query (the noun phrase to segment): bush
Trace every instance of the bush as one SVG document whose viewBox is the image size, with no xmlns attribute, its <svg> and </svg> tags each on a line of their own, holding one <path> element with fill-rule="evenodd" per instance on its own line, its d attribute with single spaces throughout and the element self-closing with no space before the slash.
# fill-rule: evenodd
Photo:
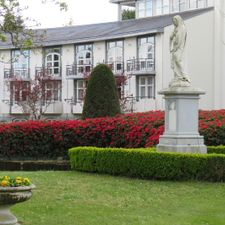
<svg viewBox="0 0 225 225">
<path fill-rule="evenodd" d="M 111 117 L 121 113 L 119 100 L 118 93 L 114 76 L 112 72 L 108 66 L 104 64 L 100 64 L 94 68 L 91 74 L 90 79 L 88 83 L 84 104 L 82 115 L 82 119 L 89 118 L 104 117 L 109 116 Z"/>
<path fill-rule="evenodd" d="M 210 154 L 214 154 L 212 153 L 217 154 L 225 154 L 225 146 L 219 145 L 221 146 L 208 146 L 207 149 L 207 153 Z"/>
<path fill-rule="evenodd" d="M 76 146 L 87 146 L 85 145 L 101 147 L 138 147 L 146 145 L 146 141 L 150 142 L 149 134 L 155 140 L 151 140 L 151 142 L 157 141 L 156 127 L 161 126 L 162 120 L 160 117 L 164 114 L 158 112 L 154 112 L 150 113 L 146 113 L 122 115 L 116 117 L 110 118 L 109 117 L 83 120 L 51 121 L 30 121 L 4 124 L 0 125 L 0 157 L 7 158 L 48 158 L 67 157 L 67 152 L 69 148 Z"/>
<path fill-rule="evenodd" d="M 168 153 L 164 153 L 154 152 L 153 149 L 121 149 L 119 148 L 115 149 L 111 148 L 81 147 L 77 147 L 69 150 L 70 163 L 72 169 L 81 171 L 103 173 L 114 175 L 118 175 L 141 178 L 165 180 L 192 180 L 217 181 L 225 181 L 225 155 L 207 154 L 190 154 Z"/>
<path fill-rule="evenodd" d="M 200 111 L 199 114 L 199 126 L 200 134 L 204 136 L 205 144 L 208 146 L 214 146 L 221 145 L 225 145 L 225 110 L 215 110 L 211 111 Z"/>
<path fill-rule="evenodd" d="M 80 120 L 54 121 L 31 121 L 3 124 L 0 125 L 0 157 L 5 158 L 46 158 L 50 159 L 60 157 L 67 157 L 67 152 L 69 148 L 80 146 L 113 147 L 130 148 L 152 147 L 158 144 L 159 136 L 164 132 L 164 114 L 160 111 L 151 111 L 153 112 L 126 114 L 114 117 L 110 117 Z M 220 111 L 200 112 L 200 133 L 204 135 L 206 145 L 225 145 L 225 138 L 223 138 L 225 131 L 222 130 L 225 125 L 225 110 L 218 110 Z M 210 152 L 220 153 L 225 152 L 222 150 L 216 150 L 214 147 L 209 150 Z"/>
</svg>

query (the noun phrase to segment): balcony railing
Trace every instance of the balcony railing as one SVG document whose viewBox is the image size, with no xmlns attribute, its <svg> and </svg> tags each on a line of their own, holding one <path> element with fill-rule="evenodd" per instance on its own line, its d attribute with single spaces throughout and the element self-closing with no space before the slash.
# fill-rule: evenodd
<svg viewBox="0 0 225 225">
<path fill-rule="evenodd" d="M 118 76 L 119 75 L 123 75 L 124 73 L 124 62 L 122 61 L 115 61 L 111 62 L 106 62 L 106 65 L 108 65 L 114 74 L 114 75 Z"/>
<path fill-rule="evenodd" d="M 57 68 L 41 67 L 35 67 L 35 75 L 38 76 L 36 75 L 48 76 L 52 76 L 54 78 L 61 78 L 61 68 Z"/>
<path fill-rule="evenodd" d="M 18 78 L 23 79 L 29 79 L 30 77 L 30 69 L 28 68 L 24 68 L 10 69 L 6 69 L 5 67 L 4 72 L 4 79 Z"/>
<path fill-rule="evenodd" d="M 140 59 L 135 59 L 127 60 L 127 72 L 130 73 L 151 73 L 155 72 L 155 63 L 154 59 L 142 58 Z"/>
<path fill-rule="evenodd" d="M 80 77 L 78 78 L 90 75 L 91 72 L 93 68 L 93 65 L 91 64 L 73 64 L 71 65 L 67 65 L 66 68 L 66 75 L 69 77 L 75 77 L 73 78 Z"/>
</svg>

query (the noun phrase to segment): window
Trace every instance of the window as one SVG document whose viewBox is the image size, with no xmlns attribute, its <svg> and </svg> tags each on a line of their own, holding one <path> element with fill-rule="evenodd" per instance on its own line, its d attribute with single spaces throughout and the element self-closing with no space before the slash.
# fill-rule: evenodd
<svg viewBox="0 0 225 225">
<path fill-rule="evenodd" d="M 21 50 L 13 50 L 12 53 L 12 63 L 13 75 L 22 78 L 29 78 L 29 58 L 30 54 L 29 50 L 19 51 Z"/>
<path fill-rule="evenodd" d="M 11 82 L 11 93 L 12 101 L 15 102 L 21 102 L 26 101 L 28 100 L 29 90 L 29 85 L 30 83 L 26 81 L 13 81 L 15 82 Z"/>
<path fill-rule="evenodd" d="M 50 81 L 45 84 L 45 100 L 50 101 L 61 101 L 61 82 L 59 81 Z"/>
<path fill-rule="evenodd" d="M 45 52 L 45 64 L 47 68 L 49 74 L 53 76 L 60 76 L 61 72 L 61 58 L 60 49 L 58 48 L 54 48 L 50 49 L 46 49 Z"/>
<path fill-rule="evenodd" d="M 145 2 L 146 6 L 145 14 L 147 14 L 144 16 L 148 17 L 153 15 L 153 4 L 152 0 L 146 0 L 146 4 Z"/>
<path fill-rule="evenodd" d="M 75 99 L 77 103 L 77 101 L 79 102 L 84 100 L 86 88 L 87 86 L 87 81 L 85 80 L 75 80 Z"/>
<path fill-rule="evenodd" d="M 145 17 L 145 1 L 139 1 L 138 4 L 138 17 L 140 18 Z"/>
<path fill-rule="evenodd" d="M 162 0 L 157 0 L 156 3 L 156 15 L 161 15 L 162 13 Z"/>
<path fill-rule="evenodd" d="M 169 5 L 169 0 L 163 0 L 163 14 L 169 14 L 170 10 Z"/>
<path fill-rule="evenodd" d="M 198 0 L 197 5 L 198 8 L 202 8 L 206 7 L 206 0 Z"/>
<path fill-rule="evenodd" d="M 189 8 L 191 9 L 202 8 L 207 7 L 208 4 L 206 3 L 209 1 L 205 0 L 189 0 Z"/>
<path fill-rule="evenodd" d="M 179 3 L 179 11 L 185 11 L 187 8 L 186 4 L 186 0 L 180 0 Z"/>
<path fill-rule="evenodd" d="M 153 76 L 140 76 L 139 79 L 139 95 L 140 99 L 149 98 L 154 98 L 155 96 L 155 80 Z"/>
<path fill-rule="evenodd" d="M 77 74 L 84 73 L 90 73 L 92 68 L 93 54 L 93 48 L 92 44 L 88 44 L 84 45 L 79 45 L 75 46 L 76 55 L 77 73 Z"/>
<path fill-rule="evenodd" d="M 197 0 L 189 0 L 189 8 L 192 9 L 196 9 L 197 7 Z"/>
<path fill-rule="evenodd" d="M 180 11 L 179 8 L 179 0 L 172 0 L 172 7 L 171 8 L 172 12 L 176 12 Z"/>
<path fill-rule="evenodd" d="M 148 17 L 153 15 L 153 0 L 141 0 L 137 2 L 138 19 L 139 18 Z"/>
<path fill-rule="evenodd" d="M 144 70 L 148 69 L 154 70 L 155 56 L 155 40 L 154 36 L 148 36 L 146 37 L 142 37 L 138 38 L 138 58 L 139 70 Z"/>
<path fill-rule="evenodd" d="M 117 73 L 122 73 L 123 69 L 123 41 L 119 40 L 121 41 L 115 41 L 107 42 L 107 64 L 111 67 L 112 71 L 116 74 Z"/>
</svg>

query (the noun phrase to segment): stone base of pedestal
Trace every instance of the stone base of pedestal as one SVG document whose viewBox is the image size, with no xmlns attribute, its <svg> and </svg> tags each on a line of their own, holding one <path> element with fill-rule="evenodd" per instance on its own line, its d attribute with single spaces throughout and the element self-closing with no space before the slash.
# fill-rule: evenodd
<svg viewBox="0 0 225 225">
<path fill-rule="evenodd" d="M 5 208 L 3 207 L 0 208 L 0 225 L 20 225 L 17 222 L 17 218 L 13 215 L 12 214 L 9 209 L 7 205 Z"/>
<path fill-rule="evenodd" d="M 204 140 L 202 136 L 196 135 L 178 135 L 161 135 L 160 138 L 159 144 L 157 146 L 157 151 L 162 152 L 171 152 L 190 153 L 198 153 L 203 154 L 207 153 L 207 148 L 204 144 Z"/>
<path fill-rule="evenodd" d="M 164 152 L 169 152 L 192 153 L 207 153 L 207 148 L 204 144 L 203 137 L 199 135 L 198 128 L 198 112 L 199 96 L 205 93 L 205 92 L 197 88 L 194 88 L 190 86 L 172 86 L 159 92 L 159 94 L 164 94 L 165 104 L 165 131 L 163 135 L 159 139 L 159 143 L 157 147 L 157 151 Z"/>
</svg>

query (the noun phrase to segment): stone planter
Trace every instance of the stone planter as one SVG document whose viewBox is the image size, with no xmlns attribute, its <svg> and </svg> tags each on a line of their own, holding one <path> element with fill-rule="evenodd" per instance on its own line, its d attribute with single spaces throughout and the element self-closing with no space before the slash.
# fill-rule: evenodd
<svg viewBox="0 0 225 225">
<path fill-rule="evenodd" d="M 10 207 L 17 203 L 23 202 L 28 200 L 31 198 L 32 194 L 31 190 L 35 188 L 34 184 L 29 186 L 19 187 L 0 187 L 0 225 L 19 225 L 17 219 L 10 211 Z"/>
</svg>

